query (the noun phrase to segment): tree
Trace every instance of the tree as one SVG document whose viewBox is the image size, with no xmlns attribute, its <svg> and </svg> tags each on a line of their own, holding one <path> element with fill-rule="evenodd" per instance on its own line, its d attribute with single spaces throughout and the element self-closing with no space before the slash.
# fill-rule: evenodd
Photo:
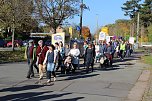
<svg viewBox="0 0 152 101">
<path fill-rule="evenodd" d="M 43 24 L 44 23 L 50 26 L 50 28 L 53 28 L 54 32 L 55 33 L 58 26 L 60 26 L 63 22 L 64 20 L 70 18 L 79 13 L 79 0 L 34 0 L 35 8 L 36 6 L 35 15 L 40 22 L 41 20 Z"/>
<path fill-rule="evenodd" d="M 148 36 L 149 42 L 152 42 L 152 25 L 151 25 L 147 28 L 148 30 Z"/>
<path fill-rule="evenodd" d="M 145 0 L 145 1 L 142 5 L 140 11 L 139 9 L 140 13 L 140 16 L 142 23 L 144 26 L 144 27 L 148 27 L 152 22 L 152 0 Z"/>
<path fill-rule="evenodd" d="M 7 29 L 9 26 L 12 30 L 12 48 L 14 51 L 14 39 L 15 29 L 20 28 L 21 26 L 25 28 L 27 24 L 28 26 L 29 22 L 32 22 L 33 20 L 32 16 L 33 10 L 33 4 L 32 0 L 27 0 L 29 1 L 25 0 L 1 0 L 0 3 L 0 24 L 1 24 Z M 34 26 L 33 24 L 32 26 Z"/>
<path fill-rule="evenodd" d="M 141 7 L 140 1 L 142 0 L 130 0 L 126 1 L 123 5 L 124 6 L 120 8 L 122 8 L 122 10 L 126 13 L 123 15 L 128 16 L 131 18 L 132 22 L 132 30 L 131 33 L 132 31 L 131 35 L 133 36 L 135 34 L 135 30 L 136 28 L 135 27 L 137 19 L 137 17 L 139 10 Z"/>
<path fill-rule="evenodd" d="M 125 13 L 124 15 L 126 16 L 130 16 L 131 19 L 135 18 L 137 16 L 137 12 L 138 12 L 141 6 L 139 3 L 141 0 L 128 0 L 130 1 L 125 1 L 127 2 L 123 4 L 123 7 L 121 7 L 122 9 Z"/>
<path fill-rule="evenodd" d="M 83 26 L 82 29 L 82 36 L 86 41 L 87 38 L 91 38 L 91 35 L 89 27 L 85 26 Z"/>
<path fill-rule="evenodd" d="M 119 36 L 125 37 L 127 40 L 129 35 L 130 36 L 129 32 L 130 34 L 130 27 L 131 23 L 130 25 L 130 20 L 118 19 L 120 20 L 116 20 L 114 24 L 109 24 L 105 26 L 108 27 L 109 31 L 108 30 L 109 33 L 108 34 L 112 36 L 114 35 Z"/>
<path fill-rule="evenodd" d="M 32 15 L 34 7 L 33 9 L 33 5 L 32 0 L 27 0 L 29 1 L 25 0 L 1 0 L 0 3 L 0 22 L 3 23 L 3 26 L 7 26 L 12 27 L 11 24 L 12 26 L 13 21 L 15 21 L 15 26 L 18 27 L 22 25 L 20 24 L 26 24 L 30 21 L 33 20 L 31 15 Z M 14 20 L 13 18 L 14 16 Z"/>
</svg>

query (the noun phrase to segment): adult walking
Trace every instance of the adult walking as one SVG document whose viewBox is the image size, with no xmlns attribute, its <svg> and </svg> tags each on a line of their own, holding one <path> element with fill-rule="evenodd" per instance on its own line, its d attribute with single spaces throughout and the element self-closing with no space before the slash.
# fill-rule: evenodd
<svg viewBox="0 0 152 101">
<path fill-rule="evenodd" d="M 102 41 L 100 41 L 99 48 L 100 56 L 103 56 L 106 48 L 106 44 Z"/>
<path fill-rule="evenodd" d="M 30 40 L 28 44 L 30 45 L 28 46 L 26 51 L 27 57 L 29 68 L 27 75 L 27 78 L 30 79 L 32 77 L 34 77 L 33 65 L 37 70 L 38 73 L 39 71 L 39 70 L 37 66 L 36 65 L 36 59 L 37 61 L 36 56 L 36 47 L 34 45 L 34 41 L 32 40 Z"/>
<path fill-rule="evenodd" d="M 105 48 L 105 53 L 104 53 L 108 59 L 109 61 L 110 59 L 110 66 L 112 66 L 112 64 L 113 56 L 112 58 L 113 50 L 112 43 L 110 41 L 107 45 L 106 50 Z"/>
<path fill-rule="evenodd" d="M 88 46 L 87 41 L 84 41 L 83 50 L 83 52 L 84 64 L 85 65 L 86 58 L 85 55 L 86 50 Z"/>
<path fill-rule="evenodd" d="M 45 57 L 47 50 L 48 52 L 48 48 L 45 44 L 44 46 L 43 40 L 39 40 L 38 42 L 39 46 L 38 45 L 36 53 L 38 58 L 39 74 L 39 80 L 43 79 L 43 73 L 45 69 L 46 71 L 46 65 L 43 65 L 43 64 Z"/>
<path fill-rule="evenodd" d="M 126 52 L 125 56 L 127 57 L 131 56 L 130 55 L 131 46 L 129 42 L 127 40 L 126 45 Z"/>
<path fill-rule="evenodd" d="M 58 68 L 61 67 L 61 73 L 64 73 L 64 63 L 65 53 L 65 49 L 61 40 L 59 43 L 59 55 Z"/>
<path fill-rule="evenodd" d="M 95 50 L 95 46 L 96 45 L 92 44 L 93 54 L 93 61 L 91 65 L 93 69 L 94 63 L 94 62 L 96 54 Z"/>
<path fill-rule="evenodd" d="M 68 44 L 66 44 L 65 51 L 65 57 L 67 57 L 69 52 L 70 52 L 70 48 Z"/>
<path fill-rule="evenodd" d="M 55 69 L 56 57 L 57 55 L 55 51 L 54 50 L 55 48 L 52 44 L 51 46 L 50 44 L 49 49 L 46 54 L 45 59 L 43 63 L 43 65 L 47 65 L 47 80 L 48 78 L 47 83 L 50 83 L 51 81 L 51 73 L 54 77 L 54 82 L 56 79 Z"/>
<path fill-rule="evenodd" d="M 74 58 L 72 58 L 72 62 L 74 69 L 73 68 L 73 73 L 75 73 L 75 71 L 79 64 L 79 59 L 80 51 L 77 47 L 77 43 L 75 43 L 74 42 L 73 47 L 70 51 L 69 54 L 70 55 Z"/>
<path fill-rule="evenodd" d="M 92 73 L 93 71 L 93 65 L 92 65 L 94 61 L 94 56 L 95 58 L 94 51 L 92 46 L 93 45 L 89 43 L 88 45 L 88 49 L 87 47 L 85 54 L 86 60 L 86 65 L 85 63 L 86 67 L 86 71 L 88 74 L 89 70 L 90 64 L 92 68 Z"/>
<path fill-rule="evenodd" d="M 124 53 L 126 49 L 125 50 L 126 46 L 126 45 L 124 41 L 122 41 L 122 43 L 120 45 L 120 57 L 122 61 L 124 58 Z"/>
</svg>

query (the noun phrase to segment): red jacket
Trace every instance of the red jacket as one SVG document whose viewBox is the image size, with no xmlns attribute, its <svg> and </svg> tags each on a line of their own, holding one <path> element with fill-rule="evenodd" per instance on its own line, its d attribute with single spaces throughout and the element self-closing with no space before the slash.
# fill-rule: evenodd
<svg viewBox="0 0 152 101">
<path fill-rule="evenodd" d="M 46 52 L 47 52 L 49 48 L 47 46 L 43 46 L 43 48 L 42 48 L 39 46 L 38 46 L 36 51 L 36 55 L 39 57 L 38 64 L 43 64 L 45 58 Z"/>
</svg>

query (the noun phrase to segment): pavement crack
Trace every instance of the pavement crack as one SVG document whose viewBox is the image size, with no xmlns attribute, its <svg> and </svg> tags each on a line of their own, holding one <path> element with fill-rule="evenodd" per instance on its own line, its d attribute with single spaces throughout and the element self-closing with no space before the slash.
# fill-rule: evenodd
<svg viewBox="0 0 152 101">
<path fill-rule="evenodd" d="M 29 80 L 25 80 L 20 82 L 19 82 L 11 86 L 12 87 L 14 87 L 18 85 L 27 81 Z"/>
<path fill-rule="evenodd" d="M 111 83 L 106 87 L 104 88 L 111 88 L 109 87 L 113 84 Z"/>
<path fill-rule="evenodd" d="M 75 82 L 72 82 L 65 87 L 60 90 L 61 91 L 62 91 L 67 88 Z"/>
</svg>

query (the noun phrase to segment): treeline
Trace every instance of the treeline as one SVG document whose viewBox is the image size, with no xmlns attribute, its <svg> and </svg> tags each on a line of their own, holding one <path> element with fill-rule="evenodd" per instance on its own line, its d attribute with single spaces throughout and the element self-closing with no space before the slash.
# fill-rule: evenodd
<svg viewBox="0 0 152 101">
<path fill-rule="evenodd" d="M 112 35 L 121 36 L 125 38 L 127 40 L 130 36 L 135 37 L 137 36 L 137 18 L 139 13 L 139 41 L 146 42 L 152 42 L 152 0 L 144 0 L 144 2 L 141 2 L 141 0 L 127 0 L 123 5 L 122 7 L 121 7 L 124 12 L 125 17 L 126 16 L 129 16 L 130 18 L 130 20 L 121 19 L 117 20 L 116 20 L 114 24 L 109 24 L 105 26 L 109 28 L 109 35 Z"/>
<path fill-rule="evenodd" d="M 34 32 L 42 32 L 47 29 L 46 28 L 41 26 L 47 26 L 52 32 L 56 32 L 57 27 L 63 24 L 66 19 L 70 19 L 71 18 L 79 13 L 80 4 L 80 0 L 0 0 L 0 36 L 1 38 L 5 38 L 12 35 L 13 31 L 15 32 L 16 37 L 20 37 L 25 38 L 25 36 L 27 33 Z"/>
<path fill-rule="evenodd" d="M 127 1 L 123 4 L 122 9 L 125 13 L 125 16 L 129 16 L 131 20 L 130 21 L 130 32 L 132 36 L 134 36 L 138 35 L 137 32 L 138 32 L 137 30 L 138 16 L 139 18 L 139 41 L 143 41 L 145 42 L 152 41 L 152 30 L 151 32 L 152 24 L 152 0 L 129 0 Z"/>
</svg>

